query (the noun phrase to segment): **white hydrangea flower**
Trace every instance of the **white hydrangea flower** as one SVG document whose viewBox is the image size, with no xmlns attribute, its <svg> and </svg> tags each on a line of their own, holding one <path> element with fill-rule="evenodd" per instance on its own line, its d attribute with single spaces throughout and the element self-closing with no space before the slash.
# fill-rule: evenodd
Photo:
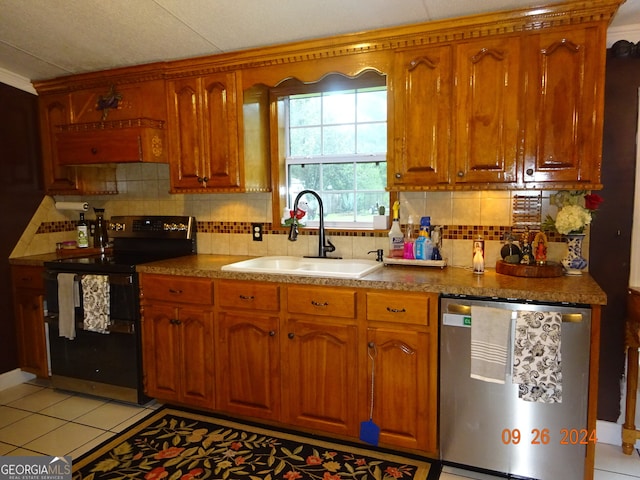
<svg viewBox="0 0 640 480">
<path fill-rule="evenodd" d="M 556 230 L 561 234 L 578 233 L 582 233 L 585 226 L 591 224 L 591 214 L 589 210 L 579 205 L 567 205 L 558 212 L 555 222 Z"/>
</svg>

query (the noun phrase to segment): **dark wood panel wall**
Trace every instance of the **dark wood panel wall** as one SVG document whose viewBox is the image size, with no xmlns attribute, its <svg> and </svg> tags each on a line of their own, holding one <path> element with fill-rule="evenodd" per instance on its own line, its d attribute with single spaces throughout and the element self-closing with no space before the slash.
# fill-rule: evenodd
<svg viewBox="0 0 640 480">
<path fill-rule="evenodd" d="M 11 296 L 11 285 L 8 258 L 34 214 L 43 198 L 43 191 L 41 185 L 41 164 L 37 96 L 0 83 L 0 179 L 0 260 L 0 347 L 0 374 L 18 367 L 13 310 Z"/>
<path fill-rule="evenodd" d="M 608 50 L 605 86 L 605 104 L 602 175 L 603 190 L 599 193 L 604 199 L 590 232 L 590 272 L 607 294 L 608 303 L 602 311 L 600 370 L 597 419 L 616 422 L 620 415 L 620 382 L 624 374 L 624 325 L 630 268 L 631 236 L 633 217 L 636 158 L 636 138 L 638 111 L 638 90 L 640 86 L 640 48 L 629 42 L 617 42 Z"/>
</svg>

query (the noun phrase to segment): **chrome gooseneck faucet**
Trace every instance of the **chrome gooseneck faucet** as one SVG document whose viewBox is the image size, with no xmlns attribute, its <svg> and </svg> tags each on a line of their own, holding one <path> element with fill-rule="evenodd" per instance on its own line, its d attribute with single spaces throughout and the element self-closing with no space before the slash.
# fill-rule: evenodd
<svg viewBox="0 0 640 480">
<path fill-rule="evenodd" d="M 293 211 L 296 212 L 298 208 L 298 204 L 301 197 L 306 194 L 311 194 L 317 199 L 319 206 L 319 223 L 318 236 L 319 238 L 318 253 L 317 257 L 323 258 L 327 258 L 327 252 L 331 252 L 335 251 L 335 247 L 326 236 L 324 226 L 324 218 L 323 203 L 319 195 L 315 191 L 309 190 L 303 190 L 296 196 L 293 207 Z M 288 237 L 288 241 L 297 241 L 298 227 L 297 220 L 294 216 Z"/>
</svg>

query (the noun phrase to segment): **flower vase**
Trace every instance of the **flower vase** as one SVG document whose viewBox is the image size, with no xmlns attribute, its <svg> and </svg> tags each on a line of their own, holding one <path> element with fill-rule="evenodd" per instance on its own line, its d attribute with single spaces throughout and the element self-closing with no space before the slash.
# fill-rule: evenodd
<svg viewBox="0 0 640 480">
<path fill-rule="evenodd" d="M 568 250 L 567 254 L 561 261 L 561 262 L 565 269 L 567 275 L 582 275 L 582 270 L 586 268 L 588 264 L 587 260 L 582 255 L 582 248 L 585 234 L 566 234 Z"/>
</svg>

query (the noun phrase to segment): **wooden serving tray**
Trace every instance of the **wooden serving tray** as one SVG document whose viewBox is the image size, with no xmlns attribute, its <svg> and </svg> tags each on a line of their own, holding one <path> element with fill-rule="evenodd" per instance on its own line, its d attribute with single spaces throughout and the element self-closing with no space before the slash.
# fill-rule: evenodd
<svg viewBox="0 0 640 480">
<path fill-rule="evenodd" d="M 397 258 L 384 257 L 383 261 L 385 265 L 401 265 L 414 266 L 431 267 L 435 267 L 444 268 L 447 264 L 446 259 L 440 260 L 421 260 Z"/>
<path fill-rule="evenodd" d="M 498 260 L 496 264 L 496 272 L 502 274 L 521 277 L 541 278 L 558 277 L 564 275 L 564 269 L 561 264 L 554 262 L 548 262 L 543 265 L 532 265 L 514 264 L 508 263 L 502 260 Z"/>
</svg>

